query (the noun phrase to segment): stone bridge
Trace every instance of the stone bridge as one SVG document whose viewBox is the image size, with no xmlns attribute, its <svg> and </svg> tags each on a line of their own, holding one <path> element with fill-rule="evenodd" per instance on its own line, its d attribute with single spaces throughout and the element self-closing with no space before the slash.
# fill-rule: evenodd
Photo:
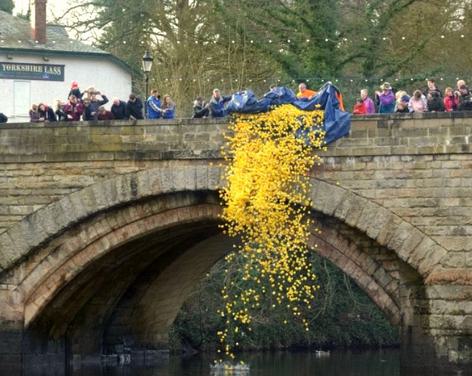
<svg viewBox="0 0 472 376">
<path fill-rule="evenodd" d="M 137 357 L 167 346 L 168 330 L 181 306 L 199 280 L 231 247 L 231 241 L 218 231 L 220 207 L 217 191 L 223 184 L 220 154 L 227 125 L 221 122 L 180 120 L 170 122 L 47 124 L 43 125 L 19 124 L 0 127 L 0 357 L 12 361 L 34 361 L 55 358 L 90 359 L 99 354 L 116 353 L 129 346 Z M 360 118 L 353 121 L 351 136 L 330 145 L 322 164 L 314 168 L 311 175 L 314 205 L 311 212 L 320 230 L 312 229 L 310 246 L 350 276 L 401 331 L 403 369 L 423 370 L 427 374 L 465 374 L 470 371 L 472 356 L 472 145 L 469 138 L 472 130 L 472 117 L 454 113 Z"/>
</svg>

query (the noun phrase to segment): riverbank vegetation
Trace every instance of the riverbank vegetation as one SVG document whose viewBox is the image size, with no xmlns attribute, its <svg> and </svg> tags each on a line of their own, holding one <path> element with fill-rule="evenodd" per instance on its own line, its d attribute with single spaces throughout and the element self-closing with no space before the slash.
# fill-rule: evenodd
<svg viewBox="0 0 472 376">
<path fill-rule="evenodd" d="M 390 324 L 382 313 L 362 290 L 341 271 L 329 262 L 312 252 L 310 258 L 314 273 L 318 278 L 319 289 L 316 294 L 314 309 L 305 314 L 310 330 L 306 332 L 303 323 L 293 319 L 284 324 L 283 320 L 289 312 L 282 306 L 269 309 L 267 299 L 258 315 L 254 317 L 251 331 L 240 341 L 239 350 L 249 351 L 289 349 L 350 348 L 371 348 L 399 346 L 398 329 Z M 175 321 L 170 334 L 172 352 L 191 351 L 214 351 L 218 344 L 217 332 L 223 325 L 223 319 L 216 312 L 225 308 L 221 293 L 224 282 L 225 270 L 238 268 L 238 258 L 229 263 L 224 260 L 218 262 L 197 287 L 195 292 L 184 305 Z"/>
</svg>

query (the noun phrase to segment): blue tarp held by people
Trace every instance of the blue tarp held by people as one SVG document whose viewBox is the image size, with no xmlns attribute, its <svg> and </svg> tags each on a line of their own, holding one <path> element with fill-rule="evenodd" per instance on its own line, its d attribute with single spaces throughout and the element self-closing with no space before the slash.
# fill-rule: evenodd
<svg viewBox="0 0 472 376">
<path fill-rule="evenodd" d="M 225 109 L 227 113 L 252 113 L 252 114 L 269 111 L 272 107 L 284 104 L 291 104 L 302 110 L 311 111 L 316 109 L 318 105 L 324 112 L 324 121 L 323 128 L 326 133 L 325 138 L 326 145 L 349 134 L 351 122 L 351 114 L 340 110 L 338 99 L 336 95 L 337 90 L 335 86 L 330 83 L 326 83 L 314 97 L 309 99 L 303 98 L 297 98 L 291 89 L 284 87 L 278 87 L 274 88 L 259 100 L 252 91 L 248 90 L 235 93 L 227 104 Z"/>
</svg>

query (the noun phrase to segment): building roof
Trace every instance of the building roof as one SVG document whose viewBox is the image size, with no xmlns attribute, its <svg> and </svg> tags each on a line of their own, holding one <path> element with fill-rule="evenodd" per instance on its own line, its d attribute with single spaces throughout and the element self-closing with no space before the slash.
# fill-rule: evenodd
<svg viewBox="0 0 472 376">
<path fill-rule="evenodd" d="M 46 44 L 39 44 L 32 39 L 31 25 L 29 21 L 12 15 L 4 11 L 0 11 L 0 51 L 3 50 L 27 53 L 56 54 L 73 55 L 89 55 L 102 56 L 110 59 L 124 68 L 129 71 L 131 70 L 129 66 L 121 60 L 109 53 L 91 45 L 86 44 L 75 39 L 70 38 L 64 26 L 60 25 L 47 25 L 47 39 Z"/>
</svg>

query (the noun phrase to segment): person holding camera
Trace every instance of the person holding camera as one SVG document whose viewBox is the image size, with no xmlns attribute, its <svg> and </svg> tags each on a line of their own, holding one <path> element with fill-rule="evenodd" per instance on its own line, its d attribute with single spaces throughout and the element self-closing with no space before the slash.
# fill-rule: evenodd
<svg viewBox="0 0 472 376">
<path fill-rule="evenodd" d="M 161 110 L 163 120 L 164 119 L 174 119 L 175 115 L 175 110 L 176 106 L 169 95 L 164 95 Z"/>
<path fill-rule="evenodd" d="M 444 98 L 444 103 L 445 111 L 448 112 L 457 111 L 459 103 L 459 100 L 457 94 L 453 91 L 452 87 L 448 87 L 445 89 Z"/>
<path fill-rule="evenodd" d="M 457 86 L 458 90 L 455 93 L 458 99 L 458 111 L 472 111 L 472 99 L 471 94 L 464 80 L 460 80 L 457 82 Z"/>
<path fill-rule="evenodd" d="M 86 120 L 97 120 L 98 118 L 98 109 L 102 106 L 109 102 L 109 101 L 105 94 L 101 94 L 100 91 L 94 91 L 90 93 L 89 92 L 90 97 L 90 101 L 88 107 L 89 117 L 90 118 Z"/>
</svg>

